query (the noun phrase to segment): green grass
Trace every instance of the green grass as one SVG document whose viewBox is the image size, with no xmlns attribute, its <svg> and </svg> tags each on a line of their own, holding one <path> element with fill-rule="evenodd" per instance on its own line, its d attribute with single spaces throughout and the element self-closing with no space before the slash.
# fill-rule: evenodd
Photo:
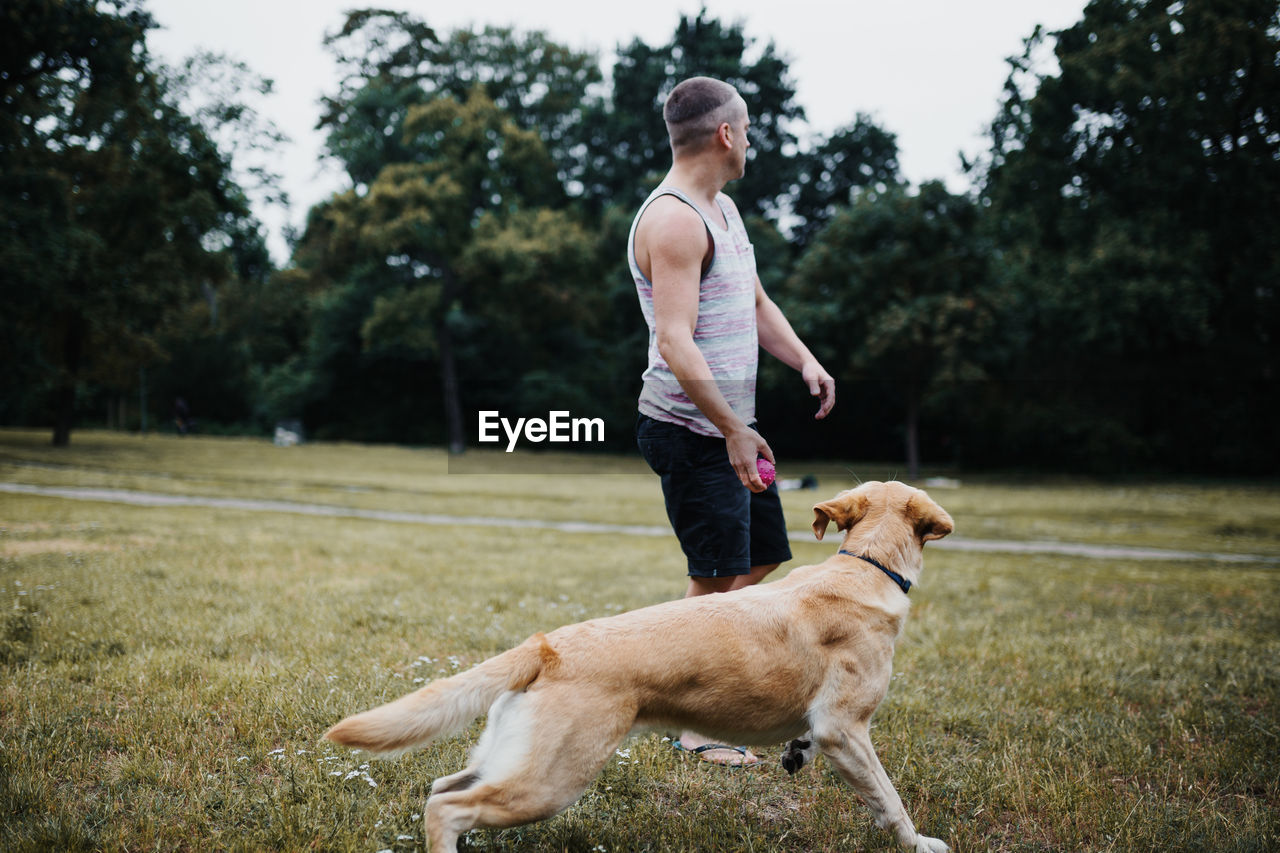
<svg viewBox="0 0 1280 853">
<path fill-rule="evenodd" d="M 673 540 L 491 527 L 439 527 L 202 508 L 145 508 L 0 493 L 0 850 L 415 850 L 424 846 L 420 814 L 432 778 L 459 769 L 478 731 L 393 761 L 374 761 L 318 742 L 335 720 L 512 646 L 534 631 L 669 599 L 684 590 L 682 562 Z M 879 753 L 918 826 L 961 850 L 1271 850 L 1280 847 L 1280 571 L 1276 564 L 1113 560 L 926 550 L 926 571 L 896 657 L 894 682 L 872 730 Z M 656 479 L 633 458 L 564 459 L 568 476 L 512 475 L 511 459 L 487 459 L 503 475 L 448 475 L 445 457 L 434 450 L 320 444 L 280 450 L 263 441 L 77 433 L 69 450 L 48 449 L 46 434 L 4 429 L 0 434 L 0 481 L 310 501 L 368 508 L 510 517 L 665 523 Z M 468 835 L 466 850 L 889 850 L 893 842 L 824 762 L 792 779 L 775 764 L 733 772 L 688 761 L 653 734 L 630 742 L 573 809 L 545 824 Z M 962 477 L 961 487 L 931 492 L 957 518 L 957 535 L 981 539 L 1048 539 L 1280 555 L 1280 490 L 1268 485 L 1181 482 L 1104 484 L 1075 479 L 1036 483 Z M 791 528 L 807 527 L 810 504 L 856 481 L 893 473 L 870 466 L 835 464 L 782 474 L 819 473 L 820 491 L 785 495 Z M 834 543 L 797 544 L 795 565 L 822 560 Z"/>
</svg>

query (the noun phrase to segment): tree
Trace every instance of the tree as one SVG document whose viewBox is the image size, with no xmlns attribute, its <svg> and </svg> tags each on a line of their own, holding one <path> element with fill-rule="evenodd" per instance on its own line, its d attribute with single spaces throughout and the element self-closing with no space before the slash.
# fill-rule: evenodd
<svg viewBox="0 0 1280 853">
<path fill-rule="evenodd" d="M 182 113 L 190 118 L 212 142 L 229 167 L 231 183 L 259 206 L 288 205 L 289 199 L 281 187 L 282 177 L 275 165 L 275 154 L 291 140 L 255 103 L 274 94 L 274 82 L 257 74 L 246 64 L 227 55 L 203 50 L 188 57 L 177 67 L 159 69 L 169 99 Z"/>
<path fill-rule="evenodd" d="M 589 87 L 601 79 L 596 57 L 558 45 L 541 32 L 520 33 L 510 28 L 460 29 L 441 40 L 433 29 L 409 13 L 367 9 L 350 12 L 342 29 L 324 39 L 343 74 L 338 93 L 325 98 L 320 126 L 328 130 L 328 152 L 343 163 L 355 184 L 368 184 L 384 164 L 411 161 L 416 155 L 404 131 L 410 109 L 442 96 L 464 102 L 476 86 L 521 128 L 538 133 L 563 177 L 575 168 L 576 125 L 580 119 L 579 107 Z"/>
<path fill-rule="evenodd" d="M 450 450 L 463 450 L 464 379 L 472 397 L 499 376 L 514 381 L 543 366 L 546 347 L 536 347 L 531 324 L 547 321 L 543 332 L 560 347 L 579 335 L 589 267 L 598 258 L 595 242 L 567 210 L 569 199 L 564 182 L 575 167 L 576 126 L 586 89 L 601 78 L 594 56 L 563 48 L 543 35 L 500 28 L 455 31 L 443 37 L 410 14 L 373 9 L 351 13 L 344 27 L 326 40 L 344 75 L 338 92 L 327 99 L 321 125 L 328 130 L 328 152 L 343 163 L 355 186 L 314 210 L 295 254 L 296 273 L 310 282 L 313 332 L 304 357 L 276 366 L 264 382 L 277 406 L 300 406 L 333 425 L 350 417 L 338 409 L 381 411 L 396 407 L 419 421 L 442 422 Z M 425 393 L 443 401 L 434 411 L 408 408 Z M 425 370 L 437 377 L 431 387 L 422 387 Z M 388 392 L 412 382 L 412 393 Z M 545 304 L 530 301 L 536 293 L 552 301 Z M 366 401 L 373 387 L 383 393 Z"/>
<path fill-rule="evenodd" d="M 300 309 L 284 278 L 276 276 L 263 232 L 255 218 L 229 222 L 222 237 L 229 263 L 228 275 L 220 281 L 204 280 L 188 302 L 166 313 L 155 338 L 165 357 L 147 373 L 148 395 L 165 404 L 181 396 L 206 428 L 223 425 L 246 427 L 255 421 L 255 377 L 260 368 L 279 359 L 284 337 L 294 336 Z M 220 54 L 199 51 L 174 68 L 158 68 L 170 98 L 212 141 L 229 170 L 231 182 L 257 210 L 269 205 L 288 205 L 287 195 L 280 189 L 281 178 L 274 165 L 274 154 L 287 139 L 261 109 L 260 100 L 272 94 L 273 82 L 257 75 L 243 63 Z"/>
<path fill-rule="evenodd" d="M 342 164 L 355 185 L 369 184 L 386 163 L 405 162 L 412 157 L 406 146 L 403 124 L 409 107 L 426 99 L 422 79 L 431 66 L 433 46 L 439 43 L 435 31 L 409 13 L 374 9 L 351 10 L 341 30 L 325 37 L 324 44 L 334 56 L 341 76 L 338 93 L 324 98 L 319 127 L 327 130 L 327 153 Z"/>
<path fill-rule="evenodd" d="M 1280 261 L 1280 75 L 1280 5 L 1273 0 L 1187 0 L 1171 4 L 1124 0 L 1093 0 L 1078 23 L 1055 36 L 1056 74 L 1033 73 L 1031 59 L 1047 36 L 1038 32 L 1029 40 L 1026 54 L 1015 61 L 984 172 L 983 197 L 1012 272 L 1009 299 L 1025 346 L 1014 361 L 1015 375 L 1042 406 L 1055 407 L 1064 396 L 1074 402 L 1078 447 L 1104 460 L 1255 469 L 1258 461 L 1280 462 L 1265 425 L 1275 421 L 1276 338 L 1280 330 L 1274 274 Z"/>
<path fill-rule="evenodd" d="M 810 150 L 798 155 L 797 181 L 791 192 L 790 206 L 792 215 L 800 221 L 792 229 L 792 238 L 799 247 L 805 246 L 830 220 L 837 211 L 851 204 L 858 190 L 872 189 L 882 192 L 888 188 L 902 183 L 896 139 L 894 135 L 875 124 L 869 116 L 859 114 L 853 123 L 820 140 Z"/>
<path fill-rule="evenodd" d="M 892 382 L 903 407 L 904 443 L 909 476 L 919 476 L 919 427 L 922 410 L 957 384 L 983 377 L 977 346 L 992 333 L 993 313 L 984 296 L 990 273 L 990 256 L 977 232 L 978 209 L 970 199 L 949 194 L 941 183 L 929 182 L 914 195 L 897 186 L 881 194 L 862 194 L 813 239 L 788 283 L 784 299 L 811 346 L 838 379 L 873 376 Z"/>
<path fill-rule="evenodd" d="M 68 444 L 73 425 L 78 385 L 87 377 L 109 378 L 132 372 L 160 355 L 154 332 L 166 312 L 184 301 L 202 281 L 217 281 L 227 275 L 226 236 L 249 215 L 242 195 L 230 179 L 225 161 L 199 126 L 174 106 L 163 80 L 152 67 L 144 45 L 151 18 L 130 1 L 22 0 L 6 5 L 0 43 L 0 156 L 6 165 L 0 176 L 0 266 L 6 270 L 3 280 L 5 364 L 16 365 L 14 383 L 42 384 L 51 390 L 55 445 Z"/>
<path fill-rule="evenodd" d="M 541 205 L 561 193 L 553 162 L 537 134 L 519 127 L 476 85 L 463 102 L 444 95 L 412 107 L 404 123 L 406 146 L 414 151 L 415 162 L 386 164 L 367 188 L 341 193 L 315 215 L 304 246 L 318 240 L 316 272 L 339 284 L 323 297 L 339 316 L 358 318 L 361 347 L 366 356 L 393 355 L 437 363 L 450 451 L 457 453 L 465 448 L 458 345 L 490 332 L 501 338 L 496 350 L 519 358 L 532 340 L 528 332 L 513 338 L 514 331 L 541 317 L 549 328 L 573 329 L 586 310 L 572 286 L 586 279 L 585 266 L 592 260 L 590 240 L 568 214 Z M 314 348 L 333 347 L 343 334 L 331 334 Z"/>
<path fill-rule="evenodd" d="M 562 184 L 567 184 L 578 170 L 581 108 L 590 88 L 602 80 L 597 55 L 575 51 L 555 42 L 542 32 L 520 32 L 508 27 L 486 27 L 478 30 L 456 30 L 439 46 L 434 58 L 433 93 L 464 101 L 473 87 L 480 85 L 487 97 L 522 129 L 536 132 L 556 165 Z"/>
</svg>

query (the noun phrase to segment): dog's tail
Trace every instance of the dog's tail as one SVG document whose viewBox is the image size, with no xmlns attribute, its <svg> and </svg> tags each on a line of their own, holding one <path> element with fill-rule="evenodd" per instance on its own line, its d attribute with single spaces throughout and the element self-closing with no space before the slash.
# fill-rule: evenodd
<svg viewBox="0 0 1280 853">
<path fill-rule="evenodd" d="M 387 704 L 346 718 L 329 729 L 322 737 L 336 743 L 377 753 L 394 753 L 403 752 L 457 732 L 486 711 L 504 692 L 524 690 L 558 661 L 558 657 L 542 633 L 537 633 L 519 646 L 488 660 L 468 671 L 430 684 L 419 690 Z"/>
</svg>

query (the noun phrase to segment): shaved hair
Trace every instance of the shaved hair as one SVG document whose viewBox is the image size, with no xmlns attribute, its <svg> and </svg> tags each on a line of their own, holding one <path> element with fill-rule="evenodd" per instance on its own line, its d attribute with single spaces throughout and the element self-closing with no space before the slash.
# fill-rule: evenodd
<svg viewBox="0 0 1280 853">
<path fill-rule="evenodd" d="M 745 104 L 734 87 L 722 81 L 707 77 L 694 77 L 683 81 L 674 88 L 664 104 L 663 115 L 673 152 L 694 152 L 724 123 L 737 118 L 745 108 Z"/>
</svg>

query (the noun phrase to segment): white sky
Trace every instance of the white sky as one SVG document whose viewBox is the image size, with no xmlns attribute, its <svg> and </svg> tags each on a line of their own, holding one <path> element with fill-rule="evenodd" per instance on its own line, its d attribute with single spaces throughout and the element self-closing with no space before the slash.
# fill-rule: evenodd
<svg viewBox="0 0 1280 853">
<path fill-rule="evenodd" d="M 694 17 L 702 6 L 724 23 L 743 22 L 746 35 L 761 44 L 771 41 L 790 64 L 791 77 L 813 132 L 831 132 L 864 111 L 897 136 L 903 173 L 913 184 L 940 177 L 955 192 L 968 187 L 960 171 L 959 153 L 976 154 L 984 149 L 983 133 L 994 116 L 1007 70 L 1004 59 L 1021 52 L 1023 39 L 1040 23 L 1050 30 L 1063 29 L 1080 19 L 1086 0 L 666 0 L 616 4 L 594 0 L 473 0 L 469 2 L 374 0 L 151 0 L 146 4 L 162 29 L 150 33 L 150 48 L 158 58 L 173 65 L 200 48 L 226 53 L 275 82 L 275 92 L 260 108 L 292 139 L 273 165 L 283 176 L 291 207 L 257 211 L 271 233 L 271 249 L 278 263 L 287 259 L 281 232 L 286 223 L 301 227 L 309 207 L 345 185 L 339 170 L 321 162 L 322 136 L 315 130 L 321 94 L 336 91 L 335 68 L 321 44 L 324 35 L 341 27 L 347 9 L 370 6 L 411 11 L 442 35 L 461 27 L 489 24 L 544 31 L 553 39 L 574 48 L 598 53 L 607 73 L 616 47 L 637 37 L 654 46 L 668 42 L 682 13 Z"/>
</svg>

